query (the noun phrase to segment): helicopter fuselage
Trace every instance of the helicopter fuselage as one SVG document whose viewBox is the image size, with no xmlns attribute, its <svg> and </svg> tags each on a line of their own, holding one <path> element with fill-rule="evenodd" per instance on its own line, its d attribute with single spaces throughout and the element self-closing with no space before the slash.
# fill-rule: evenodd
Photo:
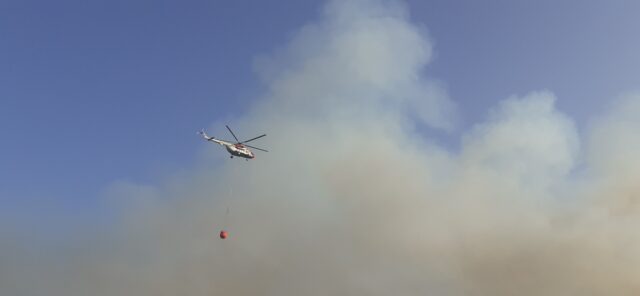
<svg viewBox="0 0 640 296">
<path fill-rule="evenodd" d="M 231 154 L 232 158 L 234 156 L 250 159 L 256 158 L 252 151 L 248 149 L 248 148 L 241 144 L 236 144 L 216 139 L 212 137 L 208 137 L 207 140 L 221 145 L 225 147 L 227 151 Z"/>
<path fill-rule="evenodd" d="M 255 158 L 255 155 L 247 148 L 244 145 L 240 144 L 229 144 L 231 143 L 224 145 L 227 151 L 233 156 L 243 157 L 244 158 L 251 159 Z"/>
<path fill-rule="evenodd" d="M 248 148 L 250 147 L 261 151 L 268 152 L 267 150 L 249 145 L 244 143 L 246 143 L 263 137 L 267 135 L 265 134 L 243 141 L 239 141 L 229 126 L 226 126 L 229 131 L 236 141 L 235 143 L 230 142 L 214 138 L 207 135 L 203 129 L 198 133 L 206 140 L 224 146 L 228 153 L 230 153 L 232 158 L 235 156 L 247 159 L 251 159 L 255 158 L 254 153 Z"/>
</svg>

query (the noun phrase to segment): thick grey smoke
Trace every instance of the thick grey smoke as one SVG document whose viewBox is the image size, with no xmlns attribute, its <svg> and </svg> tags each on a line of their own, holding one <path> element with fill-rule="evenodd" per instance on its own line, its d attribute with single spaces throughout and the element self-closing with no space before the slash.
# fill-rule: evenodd
<svg viewBox="0 0 640 296">
<path fill-rule="evenodd" d="M 68 248 L 39 256 L 10 243 L 0 246 L 2 252 L 18 255 L 4 259 L 0 268 L 0 291 L 2 295 L 483 295 L 637 295 L 640 291 L 640 201 L 640 157 L 640 95 L 628 95 L 592 125 L 587 139 L 581 140 L 571 119 L 554 108 L 555 96 L 548 90 L 506 99 L 491 111 L 486 121 L 463 133 L 461 152 L 452 153 L 423 137 L 415 128 L 416 120 L 436 129 L 451 130 L 456 127 L 455 106 L 443 88 L 421 75 L 432 56 L 431 44 L 422 27 L 410 23 L 405 6 L 393 1 L 353 0 L 329 2 L 320 21 L 304 26 L 283 50 L 260 59 L 256 66 L 269 91 L 234 126 L 243 134 L 265 131 L 270 135 L 260 143 L 272 151 L 250 162 L 221 160 L 226 157 L 219 147 L 207 147 L 207 165 L 159 185 L 115 184 L 108 195 L 123 209 L 118 224 L 107 232 L 70 242 Z M 217 231 L 224 226 L 232 234 L 225 242 L 216 238 Z"/>
</svg>

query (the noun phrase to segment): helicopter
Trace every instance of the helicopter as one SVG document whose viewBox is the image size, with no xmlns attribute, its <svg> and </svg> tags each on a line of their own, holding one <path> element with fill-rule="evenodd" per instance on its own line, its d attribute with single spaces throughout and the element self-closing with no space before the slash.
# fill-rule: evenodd
<svg viewBox="0 0 640 296">
<path fill-rule="evenodd" d="M 235 143 L 223 140 L 217 139 L 213 137 L 208 136 L 203 128 L 199 133 L 205 140 L 219 144 L 225 147 L 227 151 L 231 154 L 229 158 L 233 158 L 235 156 L 241 157 L 246 159 L 246 160 L 255 158 L 255 156 L 249 148 L 250 148 L 266 152 L 268 152 L 267 150 L 251 146 L 245 143 L 267 136 L 265 134 L 243 141 L 239 141 L 236 136 L 228 125 L 225 125 L 229 131 L 236 141 Z"/>
</svg>

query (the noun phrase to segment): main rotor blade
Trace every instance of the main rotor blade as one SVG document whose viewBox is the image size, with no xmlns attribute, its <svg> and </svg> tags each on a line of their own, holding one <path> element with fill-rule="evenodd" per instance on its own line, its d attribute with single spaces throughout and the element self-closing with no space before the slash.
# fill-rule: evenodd
<svg viewBox="0 0 640 296">
<path fill-rule="evenodd" d="M 240 142 L 236 136 L 227 124 L 226 127 L 232 135 L 236 141 L 237 142 L 239 143 Z"/>
<path fill-rule="evenodd" d="M 246 140 L 242 142 L 239 143 L 246 143 L 260 138 L 266 136 L 266 134 L 262 134 L 264 135 L 261 135 L 257 137 L 247 140 Z"/>
<path fill-rule="evenodd" d="M 254 149 L 266 152 L 268 152 L 267 150 L 263 149 L 248 145 L 244 144 L 243 145 L 251 148 Z"/>
</svg>

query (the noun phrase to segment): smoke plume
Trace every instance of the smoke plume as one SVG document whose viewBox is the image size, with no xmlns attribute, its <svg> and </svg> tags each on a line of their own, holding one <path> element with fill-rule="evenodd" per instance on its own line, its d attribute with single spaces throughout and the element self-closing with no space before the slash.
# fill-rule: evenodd
<svg viewBox="0 0 640 296">
<path fill-rule="evenodd" d="M 338 0 L 327 3 L 319 20 L 302 27 L 283 49 L 257 59 L 256 70 L 268 89 L 233 127 L 244 136 L 265 131 L 269 135 L 259 143 L 270 150 L 252 161 L 228 160 L 221 148 L 213 145 L 205 152 L 220 158 L 203 157 L 206 165 L 167 180 L 164 184 L 113 184 L 108 195 L 121 210 L 116 225 L 103 232 L 83 236 L 61 248 L 38 255 L 11 239 L 0 247 L 4 255 L 0 267 L 0 290 L 3 295 L 443 295 L 637 295 L 640 291 L 640 181 L 640 116 L 640 95 L 630 94 L 615 101 L 619 103 L 593 122 L 583 139 L 570 118 L 555 108 L 555 95 L 548 90 L 507 98 L 490 111 L 485 121 L 462 133 L 461 149 L 453 153 L 423 135 L 424 126 L 445 132 L 457 129 L 456 106 L 439 83 L 426 78 L 424 72 L 432 57 L 432 45 L 423 26 L 411 23 L 406 7 L 396 1 Z M 231 233 L 224 242 L 216 237 L 222 227 Z"/>
</svg>

